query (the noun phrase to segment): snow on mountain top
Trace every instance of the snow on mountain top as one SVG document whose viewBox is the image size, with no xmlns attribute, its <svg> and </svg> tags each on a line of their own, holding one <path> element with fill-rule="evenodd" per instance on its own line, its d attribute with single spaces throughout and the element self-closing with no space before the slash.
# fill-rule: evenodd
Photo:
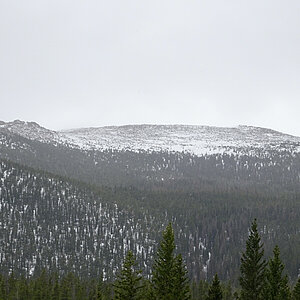
<svg viewBox="0 0 300 300">
<path fill-rule="evenodd" d="M 223 153 L 256 154 L 257 151 L 273 151 L 271 150 L 283 151 L 300 152 L 300 138 L 269 129 L 251 126 L 225 127 L 202 126 L 188 125 L 138 125 L 110 126 L 94 128 L 83 128 L 60 131 L 52 131 L 41 126 L 34 122 L 26 122 L 17 120 L 9 123 L 1 122 L 0 127 L 27 138 L 45 143 L 62 144 L 67 144 L 72 147 L 87 150 L 102 150 L 109 149 L 138 151 L 141 150 L 189 152 L 198 155 L 218 153 Z"/>
<path fill-rule="evenodd" d="M 47 143 L 51 143 L 60 141 L 60 134 L 54 131 L 45 128 L 41 126 L 35 122 L 27 122 L 19 120 L 15 120 L 15 121 L 4 123 L 6 122 L 1 122 L 0 125 L 0 129 L 2 128 L 19 135 L 32 140 L 37 140 L 41 142 Z"/>
<path fill-rule="evenodd" d="M 124 126 L 113 126 L 94 128 L 87 128 L 75 129 L 61 132 L 67 137 L 69 142 L 76 144 L 85 149 L 127 149 L 135 151 L 141 150 L 170 151 L 186 151 L 197 155 L 228 152 L 226 153 L 232 153 L 236 151 L 241 152 L 241 148 L 249 150 L 254 149 L 279 150 L 288 148 L 293 151 L 300 151 L 300 137 L 296 137 L 268 129 L 250 126 L 240 126 L 231 128 L 206 126 L 176 125 L 126 125 Z"/>
</svg>

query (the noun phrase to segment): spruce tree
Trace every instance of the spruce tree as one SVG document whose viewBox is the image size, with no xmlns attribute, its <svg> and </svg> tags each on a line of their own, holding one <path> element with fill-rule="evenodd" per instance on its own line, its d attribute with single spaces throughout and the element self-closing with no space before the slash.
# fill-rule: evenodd
<svg viewBox="0 0 300 300">
<path fill-rule="evenodd" d="M 241 287 L 241 300 L 256 300 L 263 299 L 263 290 L 265 282 L 265 276 L 266 262 L 263 257 L 264 253 L 263 244 L 261 243 L 261 239 L 257 229 L 256 218 L 251 225 L 250 234 L 246 243 L 246 252 L 242 253 L 240 270 L 241 271 L 241 275 L 239 279 Z"/>
<path fill-rule="evenodd" d="M 155 299 L 155 298 L 152 285 L 150 281 L 147 279 L 143 279 L 142 282 L 142 288 L 139 292 L 139 299 L 147 300 L 151 300 Z"/>
<path fill-rule="evenodd" d="M 7 299 L 6 283 L 5 277 L 4 276 L 0 274 L 0 300 L 4 300 Z"/>
<path fill-rule="evenodd" d="M 288 300 L 290 297 L 290 293 L 289 289 L 287 276 L 283 276 L 284 265 L 280 259 L 280 251 L 278 246 L 276 245 L 273 251 L 273 258 L 270 258 L 266 272 L 266 282 L 264 295 L 265 299 L 276 300 L 284 299 Z"/>
<path fill-rule="evenodd" d="M 295 286 L 294 287 L 292 294 L 292 299 L 295 300 L 300 300 L 300 278 L 299 278 Z"/>
<path fill-rule="evenodd" d="M 174 296 L 175 296 L 174 300 L 178 299 L 179 300 L 185 300 L 190 299 L 190 293 L 189 280 L 187 274 L 188 273 L 186 267 L 183 262 L 182 256 L 183 255 L 179 254 L 175 257 L 175 266 L 174 272 L 175 270 L 174 279 L 175 279 L 174 286 Z"/>
<path fill-rule="evenodd" d="M 30 293 L 29 291 L 28 280 L 23 276 L 22 275 L 20 279 L 18 279 L 18 298 L 24 300 L 29 300 L 30 298 Z"/>
<path fill-rule="evenodd" d="M 102 273 L 98 281 L 96 288 L 96 300 L 103 300 L 103 276 Z"/>
<path fill-rule="evenodd" d="M 138 292 L 141 287 L 139 283 L 142 277 L 139 270 L 135 270 L 136 262 L 133 255 L 132 251 L 129 251 L 126 257 L 121 271 L 117 278 L 116 282 L 114 285 L 114 292 L 115 294 L 114 299 L 119 300 L 131 300 L 138 299 Z"/>
<path fill-rule="evenodd" d="M 286 274 L 283 278 L 281 288 L 278 299 L 281 299 L 290 300 L 292 296 L 291 293 L 290 287 L 289 284 L 288 277 Z"/>
<path fill-rule="evenodd" d="M 183 263 L 181 255 L 175 256 L 174 252 L 175 248 L 174 235 L 173 229 L 171 223 L 169 223 L 166 228 L 163 232 L 163 237 L 158 249 L 153 267 L 153 273 L 152 280 L 155 299 L 163 300 L 190 299 L 188 282 L 186 269 Z"/>
<path fill-rule="evenodd" d="M 59 300 L 60 292 L 60 288 L 58 272 L 57 274 L 56 272 L 52 274 L 51 279 L 51 295 L 50 300 Z"/>
<path fill-rule="evenodd" d="M 206 299 L 207 300 L 219 300 L 223 299 L 222 291 L 219 279 L 218 280 L 218 275 L 216 274 L 213 279 L 212 283 L 209 288 L 208 295 Z"/>
<path fill-rule="evenodd" d="M 159 246 L 153 268 L 153 276 L 152 278 L 154 291 L 156 299 L 169 300 L 173 300 L 174 282 L 174 271 L 175 265 L 174 254 L 175 246 L 174 237 L 174 233 L 172 227 L 170 222 L 163 232 L 163 238 Z"/>
</svg>

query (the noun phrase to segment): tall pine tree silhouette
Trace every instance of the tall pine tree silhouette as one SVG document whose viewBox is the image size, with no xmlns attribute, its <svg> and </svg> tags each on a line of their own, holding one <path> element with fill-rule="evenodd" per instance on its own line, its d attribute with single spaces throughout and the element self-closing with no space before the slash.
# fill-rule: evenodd
<svg viewBox="0 0 300 300">
<path fill-rule="evenodd" d="M 139 270 L 135 270 L 136 262 L 134 257 L 132 251 L 129 251 L 126 256 L 122 269 L 114 285 L 114 291 L 115 295 L 114 299 L 119 300 L 131 300 L 138 299 L 138 292 L 141 287 L 140 282 L 142 278 Z"/>
<path fill-rule="evenodd" d="M 265 281 L 265 276 L 266 262 L 263 257 L 264 255 L 264 251 L 260 236 L 257 229 L 257 223 L 255 218 L 251 226 L 250 234 L 246 243 L 246 251 L 242 254 L 240 267 L 241 275 L 239 279 L 241 287 L 241 300 L 258 300 L 263 299 L 263 292 Z"/>
<path fill-rule="evenodd" d="M 208 295 L 206 299 L 207 300 L 222 300 L 223 298 L 222 291 L 219 279 L 217 274 L 216 274 L 213 279 L 212 283 L 209 288 Z"/>
<path fill-rule="evenodd" d="M 300 300 L 300 278 L 299 278 L 295 286 L 294 287 L 292 294 L 292 299 L 295 300 Z"/>
<path fill-rule="evenodd" d="M 159 246 L 153 268 L 153 275 L 152 279 L 155 298 L 161 300 L 181 300 L 190 299 L 189 292 L 189 286 L 187 278 L 186 268 L 183 264 L 181 255 L 175 256 L 174 252 L 175 248 L 174 235 L 173 228 L 170 222 L 163 233 L 163 238 Z"/>
<path fill-rule="evenodd" d="M 288 284 L 287 276 L 283 274 L 284 269 L 284 265 L 280 258 L 280 251 L 278 246 L 276 245 L 273 251 L 273 257 L 269 259 L 268 266 L 266 270 L 266 282 L 264 296 L 266 299 L 275 300 L 279 300 L 283 299 L 287 300 L 291 298 L 290 291 Z"/>
</svg>

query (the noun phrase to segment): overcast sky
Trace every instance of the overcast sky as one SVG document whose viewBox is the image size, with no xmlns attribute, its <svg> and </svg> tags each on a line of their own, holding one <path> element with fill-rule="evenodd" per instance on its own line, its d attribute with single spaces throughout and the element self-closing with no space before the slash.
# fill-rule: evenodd
<svg viewBox="0 0 300 300">
<path fill-rule="evenodd" d="M 83 0 L 0 0 L 0 120 L 8 121 L 18 119 L 37 122 L 50 129 L 145 123 L 232 126 L 242 124 L 267 127 L 300 136 L 300 0 L 207 0 L 203 1 L 175 0 Z"/>
</svg>

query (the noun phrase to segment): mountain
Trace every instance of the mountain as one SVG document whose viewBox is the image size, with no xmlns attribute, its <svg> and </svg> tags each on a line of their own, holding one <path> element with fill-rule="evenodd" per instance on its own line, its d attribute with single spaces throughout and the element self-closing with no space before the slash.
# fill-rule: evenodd
<svg viewBox="0 0 300 300">
<path fill-rule="evenodd" d="M 247 185 L 252 184 L 294 185 L 299 182 L 299 160 L 300 138 L 261 128 L 242 126 L 235 128 L 225 128 L 194 126 L 161 126 L 143 125 L 82 129 L 57 132 L 46 129 L 33 122 L 14 121 L 0 125 L 0 157 L 38 169 L 43 170 L 89 183 L 108 186 L 131 185 L 147 188 L 150 184 L 191 189 L 191 185 L 201 184 L 203 181 L 224 182 L 231 184 Z"/>
<path fill-rule="evenodd" d="M 177 250 L 184 255 L 192 279 L 211 278 L 217 271 L 222 279 L 236 280 L 239 267 L 239 255 L 246 239 L 249 225 L 255 216 L 258 220 L 267 255 L 271 254 L 273 245 L 279 245 L 290 276 L 296 279 L 300 267 L 299 252 L 300 176 L 300 138 L 267 129 L 248 126 L 239 126 L 235 128 L 224 128 L 201 126 L 187 126 L 137 125 L 80 129 L 56 132 L 42 127 L 34 122 L 13 121 L 0 123 L 0 154 L 1 168 L 0 177 L 1 229 L 5 238 L 2 242 L 0 263 L 3 270 L 15 269 L 19 272 L 31 272 L 44 266 L 67 271 L 74 267 L 76 272 L 84 274 L 95 274 L 100 270 L 112 274 L 122 260 L 127 244 L 139 257 L 139 262 L 148 275 L 161 230 L 171 220 L 176 234 Z M 59 258 L 58 265 L 53 262 L 54 257 Z M 85 270 L 77 268 L 82 265 L 86 266 Z M 20 260 L 22 265 L 15 265 Z"/>
<path fill-rule="evenodd" d="M 127 150 L 132 151 L 156 151 L 187 152 L 199 156 L 201 155 L 222 153 L 233 154 L 255 154 L 262 151 L 283 151 L 300 152 L 300 137 L 285 134 L 269 129 L 250 126 L 240 126 L 231 128 L 206 126 L 170 125 L 139 125 L 113 126 L 94 128 L 86 128 L 74 129 L 63 131 L 52 131 L 42 127 L 34 122 L 25 122 L 18 120 L 6 123 L 2 122 L 1 129 L 6 129 L 25 138 L 45 143 L 61 144 L 85 150 L 102 150 L 113 149 L 121 151 Z"/>
<path fill-rule="evenodd" d="M 249 126 L 240 126 L 232 128 L 201 126 L 171 125 L 127 125 L 129 126 L 90 128 L 76 129 L 60 132 L 66 136 L 65 140 L 86 149 L 99 149 L 97 150 L 110 149 L 138 151 L 142 150 L 147 151 L 167 151 L 186 152 L 200 156 L 199 155 L 222 153 L 245 154 L 254 152 L 258 150 L 273 151 L 271 150 L 284 151 L 287 149 L 291 151 L 300 152 L 300 137 L 296 137 L 268 129 Z"/>
</svg>

